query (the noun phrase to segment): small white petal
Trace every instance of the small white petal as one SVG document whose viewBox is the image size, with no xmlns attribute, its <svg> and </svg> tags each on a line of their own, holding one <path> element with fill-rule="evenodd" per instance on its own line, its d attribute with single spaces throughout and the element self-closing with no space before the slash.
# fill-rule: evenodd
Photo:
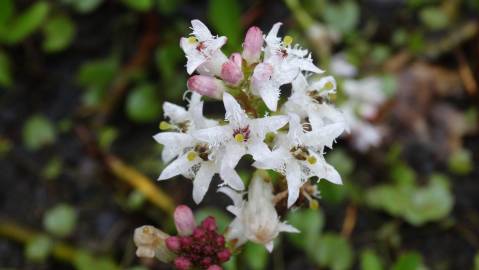
<svg viewBox="0 0 479 270">
<path fill-rule="evenodd" d="M 279 231 L 293 233 L 300 233 L 300 231 L 298 229 L 291 225 L 284 222 L 279 224 Z"/>
<path fill-rule="evenodd" d="M 234 97 L 228 93 L 224 93 L 223 96 L 223 101 L 226 112 L 226 119 L 232 123 L 243 125 L 246 121 L 248 117 L 244 111 Z"/>
<path fill-rule="evenodd" d="M 244 184 L 243 182 L 235 170 L 226 166 L 222 168 L 221 167 L 220 176 L 224 181 L 228 185 L 236 190 L 244 190 Z"/>
<path fill-rule="evenodd" d="M 209 30 L 206 25 L 205 25 L 199 20 L 192 20 L 191 22 L 193 30 L 192 34 L 200 41 L 208 40 L 213 38 L 213 36 Z"/>
<path fill-rule="evenodd" d="M 268 251 L 270 254 L 273 250 L 274 246 L 274 241 L 270 241 L 269 243 L 265 244 L 265 247 Z"/>
<path fill-rule="evenodd" d="M 193 182 L 193 199 L 197 205 L 201 202 L 205 195 L 208 190 L 211 181 L 214 174 L 216 173 L 213 166 L 210 164 L 208 164 L 212 162 L 202 162 L 201 166 L 196 175 Z"/>
<path fill-rule="evenodd" d="M 230 127 L 228 126 L 216 126 L 212 127 L 198 130 L 192 132 L 192 136 L 197 139 L 206 142 L 210 143 L 212 145 L 218 145 L 229 139 L 229 136 L 232 136 L 232 131 Z"/>
<path fill-rule="evenodd" d="M 164 102 L 163 105 L 164 116 L 170 119 L 174 122 L 178 123 L 187 120 L 188 115 L 186 110 L 182 107 L 172 103 L 168 102 Z"/>
<path fill-rule="evenodd" d="M 299 192 L 301 185 L 302 187 L 301 174 L 301 170 L 300 165 L 296 162 L 293 161 L 286 164 L 286 174 L 288 189 L 288 199 L 287 204 L 288 208 L 292 206 L 295 203 L 299 196 Z"/>
<path fill-rule="evenodd" d="M 270 83 L 266 83 L 259 89 L 258 90 L 259 94 L 267 107 L 272 111 L 276 111 L 277 107 L 277 104 L 279 100 L 280 94 L 280 89 L 276 87 L 273 87 Z"/>
<path fill-rule="evenodd" d="M 163 180 L 168 179 L 177 175 L 186 173 L 189 169 L 194 163 L 189 161 L 186 157 L 186 155 L 184 155 L 179 157 L 174 161 L 167 166 L 162 172 L 158 179 L 159 180 Z"/>
</svg>

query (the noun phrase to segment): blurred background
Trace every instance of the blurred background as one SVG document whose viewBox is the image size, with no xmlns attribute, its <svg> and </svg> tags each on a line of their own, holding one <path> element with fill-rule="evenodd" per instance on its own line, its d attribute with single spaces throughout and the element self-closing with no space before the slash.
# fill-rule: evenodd
<svg viewBox="0 0 479 270">
<path fill-rule="evenodd" d="M 319 204 L 293 211 L 285 218 L 303 232 L 298 235 L 281 235 L 270 256 L 263 247 L 250 244 L 227 265 L 226 269 L 325 269 L 400 270 L 423 269 L 479 269 L 479 147 L 478 126 L 479 34 L 479 2 L 475 0 L 382 0 L 344 1 L 320 0 L 253 1 L 227 0 L 192 1 L 184 0 L 0 0 L 0 269 L 72 269 L 87 270 L 135 269 L 172 269 L 160 262 L 136 259 L 132 237 L 134 228 L 148 223 L 174 234 L 171 212 L 175 205 L 183 203 L 193 206 L 198 219 L 214 214 L 223 229 L 231 219 L 223 207 L 230 202 L 211 188 L 202 204 L 195 206 L 191 198 L 191 181 L 180 178 L 159 183 L 155 181 L 164 166 L 160 160 L 161 147 L 152 139 L 162 118 L 162 101 L 168 101 L 184 105 L 183 94 L 186 89 L 185 58 L 179 46 L 179 37 L 189 35 L 189 20 L 199 18 L 215 33 L 228 36 L 225 52 L 240 51 L 245 29 L 256 24 L 266 33 L 275 22 L 283 21 L 282 32 L 312 51 L 317 64 L 338 79 L 339 90 L 336 100 L 351 122 L 352 132 L 340 139 L 326 158 L 340 171 L 345 185 L 338 186 L 322 181 L 317 185 L 321 195 Z M 222 118 L 222 103 L 208 101 L 205 114 Z M 251 176 L 247 162 L 238 168 L 244 178 Z"/>
</svg>

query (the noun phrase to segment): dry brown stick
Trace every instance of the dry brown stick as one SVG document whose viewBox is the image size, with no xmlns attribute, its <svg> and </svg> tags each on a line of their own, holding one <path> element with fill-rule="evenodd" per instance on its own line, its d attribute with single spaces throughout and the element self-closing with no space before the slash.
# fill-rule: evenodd
<svg viewBox="0 0 479 270">
<path fill-rule="evenodd" d="M 346 210 L 346 215 L 343 224 L 342 228 L 341 235 L 347 238 L 349 238 L 356 225 L 357 217 L 357 208 L 355 205 L 349 204 Z"/>
<path fill-rule="evenodd" d="M 474 77 L 474 75 L 464 56 L 463 52 L 457 49 L 456 48 L 455 53 L 456 57 L 459 63 L 459 75 L 463 83 L 465 88 L 469 95 L 475 95 L 477 92 L 477 83 Z"/>
</svg>

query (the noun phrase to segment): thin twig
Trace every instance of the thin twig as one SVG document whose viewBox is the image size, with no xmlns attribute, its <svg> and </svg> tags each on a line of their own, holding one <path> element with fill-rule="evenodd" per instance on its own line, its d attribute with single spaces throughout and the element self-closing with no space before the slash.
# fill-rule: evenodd
<svg viewBox="0 0 479 270">
<path fill-rule="evenodd" d="M 474 78 L 474 75 L 464 56 L 463 52 L 457 49 L 456 48 L 455 53 L 456 57 L 459 63 L 459 75 L 463 83 L 465 88 L 469 95 L 475 95 L 477 92 L 477 84 Z"/>
<path fill-rule="evenodd" d="M 346 211 L 346 215 L 343 224 L 342 228 L 341 235 L 347 238 L 349 238 L 356 225 L 357 217 L 357 208 L 355 205 L 351 204 L 347 207 Z"/>
</svg>

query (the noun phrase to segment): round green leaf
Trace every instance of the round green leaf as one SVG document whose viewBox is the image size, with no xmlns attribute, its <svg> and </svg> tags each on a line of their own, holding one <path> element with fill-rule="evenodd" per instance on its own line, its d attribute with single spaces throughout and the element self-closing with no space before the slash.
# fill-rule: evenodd
<svg viewBox="0 0 479 270">
<path fill-rule="evenodd" d="M 128 95 L 127 99 L 126 108 L 127 114 L 132 121 L 139 122 L 149 122 L 157 120 L 160 116 L 161 110 L 161 104 L 155 88 L 155 87 L 151 85 L 146 84 L 137 87 Z"/>
<path fill-rule="evenodd" d="M 51 251 L 52 247 L 52 240 L 48 237 L 44 235 L 41 235 L 34 238 L 30 241 L 29 241 L 25 247 L 25 255 L 27 259 L 33 261 L 37 262 L 41 262 L 45 260 L 49 255 Z"/>
<path fill-rule="evenodd" d="M 59 237 L 63 237 L 67 236 L 73 232 L 75 228 L 77 220 L 77 215 L 75 209 L 69 205 L 65 204 L 59 204 L 53 208 L 48 210 L 45 215 L 43 220 L 43 224 L 46 230 L 54 235 Z"/>
<path fill-rule="evenodd" d="M 44 32 L 45 38 L 43 42 L 43 49 L 47 52 L 55 52 L 60 51 L 64 49 L 70 45 L 74 37 L 75 33 L 75 26 L 72 21 L 68 17 L 64 16 L 58 16 L 48 20 L 44 27 Z"/>
<path fill-rule="evenodd" d="M 49 10 L 49 6 L 47 2 L 39 1 L 32 5 L 24 12 L 15 18 L 15 19 L 9 27 L 7 36 L 6 41 L 10 43 L 17 43 L 21 41 L 34 32 L 38 29 L 44 21 L 47 15 Z"/>
<path fill-rule="evenodd" d="M 121 1 L 129 7 L 130 8 L 139 11 L 145 11 L 149 10 L 152 6 L 153 4 L 153 0 L 123 0 Z"/>
<path fill-rule="evenodd" d="M 22 134 L 24 143 L 27 148 L 31 150 L 37 150 L 46 145 L 51 144 L 55 141 L 56 133 L 53 124 L 45 117 L 41 115 L 34 115 L 27 120 L 24 125 Z"/>
</svg>

